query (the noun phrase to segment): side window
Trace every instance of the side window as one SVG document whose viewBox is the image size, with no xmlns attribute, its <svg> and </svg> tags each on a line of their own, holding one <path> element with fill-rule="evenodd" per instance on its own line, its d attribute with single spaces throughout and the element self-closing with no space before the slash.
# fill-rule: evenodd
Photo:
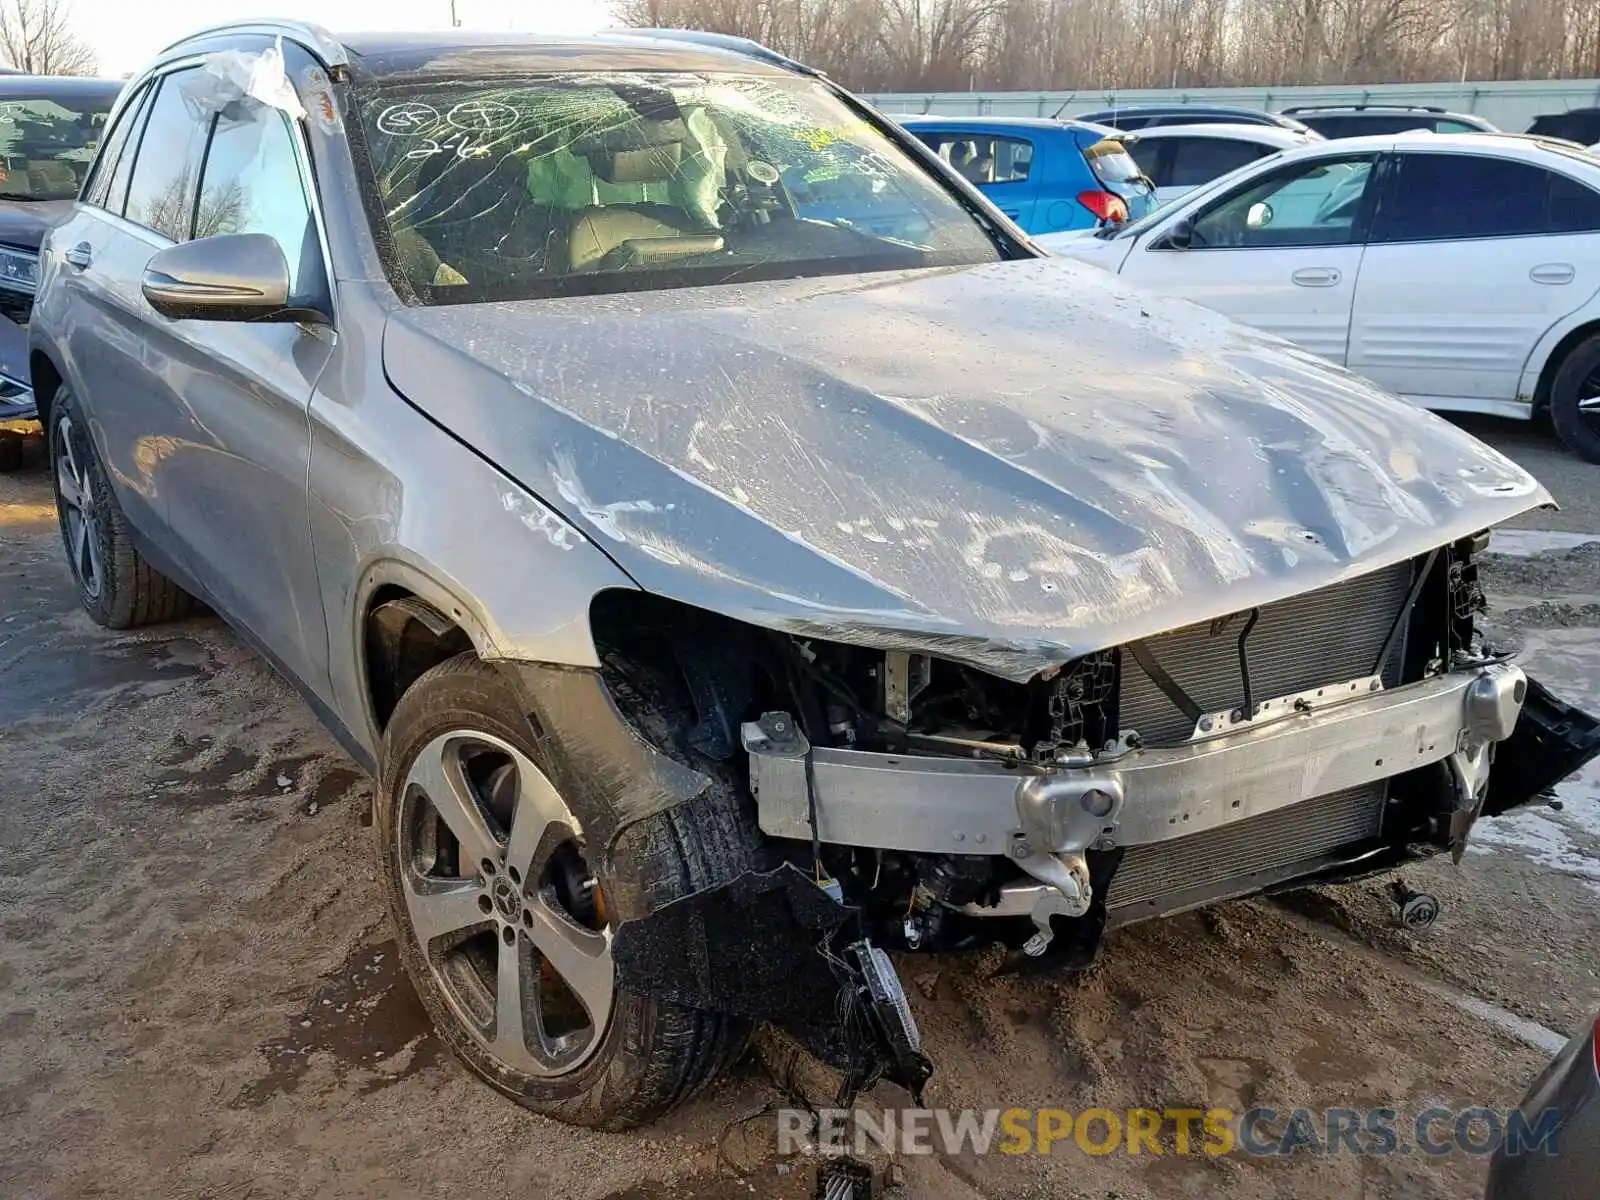
<svg viewBox="0 0 1600 1200">
<path fill-rule="evenodd" d="M 1373 156 L 1330 161 L 1318 160 L 1278 170 L 1223 199 L 1198 216 L 1193 225 L 1191 248 L 1270 248 L 1350 244 L 1357 239 L 1355 224 L 1374 166 Z"/>
<path fill-rule="evenodd" d="M 1154 182 L 1159 187 L 1167 184 L 1161 165 L 1163 147 L 1169 144 L 1172 139 L 1160 139 L 1145 141 L 1134 139 L 1123 139 L 1123 145 L 1138 167 L 1141 173 Z"/>
<path fill-rule="evenodd" d="M 1574 179 L 1551 171 L 1550 176 L 1548 230 L 1552 233 L 1600 232 L 1600 193 Z"/>
<path fill-rule="evenodd" d="M 167 75 L 160 83 L 138 145 L 124 209 L 124 217 L 176 241 L 188 240 L 198 174 L 210 123 L 208 118 L 192 115 L 180 89 L 187 70 Z"/>
<path fill-rule="evenodd" d="M 299 298 L 307 290 L 321 290 L 321 254 L 311 210 L 294 145 L 294 131 L 281 111 L 263 105 L 234 102 L 219 113 L 202 174 L 194 226 L 195 238 L 229 234 L 260 233 L 274 237 L 283 251 L 290 271 L 291 295 Z"/>
<path fill-rule="evenodd" d="M 1505 237 L 1545 232 L 1549 172 L 1527 163 L 1482 155 L 1411 153 L 1401 156 L 1397 177 L 1385 201 L 1376 240 L 1393 242 Z"/>
<path fill-rule="evenodd" d="M 1269 147 L 1233 138 L 1176 138 L 1168 183 L 1172 186 L 1199 186 L 1271 152 Z"/>
<path fill-rule="evenodd" d="M 1333 140 L 1360 135 L 1368 131 L 1360 118 L 1318 116 L 1305 118 L 1305 123 L 1329 140 Z"/>
<path fill-rule="evenodd" d="M 1033 154 L 1032 143 L 1024 139 L 962 133 L 920 133 L 920 137 L 973 184 L 1001 184 L 1027 180 L 1030 171 Z"/>
<path fill-rule="evenodd" d="M 143 111 L 149 90 L 149 85 L 142 85 L 125 106 L 116 125 L 105 138 L 82 197 L 85 202 L 104 208 L 111 207 L 120 210 L 122 191 L 116 192 L 117 200 L 115 205 L 108 204 L 107 197 L 113 193 L 112 184 L 121 162 L 124 148 L 140 126 Z M 126 171 L 123 176 L 125 190 Z"/>
</svg>

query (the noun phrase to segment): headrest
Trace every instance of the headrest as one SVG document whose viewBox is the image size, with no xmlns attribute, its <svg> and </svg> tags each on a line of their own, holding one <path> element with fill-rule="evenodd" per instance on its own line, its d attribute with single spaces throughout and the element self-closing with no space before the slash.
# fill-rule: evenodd
<svg viewBox="0 0 1600 1200">
<path fill-rule="evenodd" d="M 632 149 L 591 152 L 585 156 L 595 176 L 605 182 L 615 184 L 648 184 L 668 181 L 676 176 L 682 160 L 683 145 L 680 141 Z"/>
</svg>

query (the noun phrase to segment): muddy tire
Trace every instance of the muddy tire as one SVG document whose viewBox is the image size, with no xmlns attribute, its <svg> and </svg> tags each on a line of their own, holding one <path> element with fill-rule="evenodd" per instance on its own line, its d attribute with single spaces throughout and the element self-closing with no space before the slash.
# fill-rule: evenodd
<svg viewBox="0 0 1600 1200">
<path fill-rule="evenodd" d="M 605 893 L 633 889 L 657 905 L 737 876 L 751 859 L 752 843 L 745 816 L 728 795 L 706 795 L 629 827 L 612 861 L 617 878 L 590 876 L 581 827 L 554 787 L 561 750 L 535 735 L 510 679 L 469 652 L 446 661 L 423 674 L 402 696 L 385 731 L 375 828 L 388 898 L 406 967 L 441 1037 L 472 1072 L 525 1107 L 567 1123 L 608 1130 L 628 1129 L 654 1120 L 693 1094 L 742 1051 L 750 1030 L 744 1021 L 638 996 L 614 987 Z"/>
<path fill-rule="evenodd" d="M 133 545 L 127 525 L 96 452 L 87 424 L 71 392 L 62 386 L 51 404 L 47 460 L 66 552 L 82 606 L 99 625 L 114 629 L 126 629 L 184 618 L 196 610 L 196 602 L 187 592 L 147 563 Z"/>
<path fill-rule="evenodd" d="M 1579 409 L 1580 402 L 1600 397 L 1600 336 L 1593 336 L 1575 346 L 1562 363 L 1552 382 L 1550 397 L 1551 419 L 1558 436 L 1571 451 L 1589 462 L 1600 464 L 1600 407 L 1586 412 Z"/>
</svg>

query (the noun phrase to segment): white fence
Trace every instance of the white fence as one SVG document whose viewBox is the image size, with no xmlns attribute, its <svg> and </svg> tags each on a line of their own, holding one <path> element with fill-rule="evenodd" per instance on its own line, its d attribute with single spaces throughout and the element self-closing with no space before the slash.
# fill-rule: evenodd
<svg viewBox="0 0 1600 1200">
<path fill-rule="evenodd" d="M 1042 117 L 1067 116 L 1113 106 L 1155 102 L 1187 102 L 1233 104 L 1275 111 L 1298 105 L 1373 103 L 1424 105 L 1481 115 L 1504 130 L 1523 131 L 1537 114 L 1600 105 L 1600 79 L 1341 86 L 1316 86 L 1142 90 L 1097 90 L 1033 92 L 870 93 L 866 97 L 884 112 Z"/>
</svg>

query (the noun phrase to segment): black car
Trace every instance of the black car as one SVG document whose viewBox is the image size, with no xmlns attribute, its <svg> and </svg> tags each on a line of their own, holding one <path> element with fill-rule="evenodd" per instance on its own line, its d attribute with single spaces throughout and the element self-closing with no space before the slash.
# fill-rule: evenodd
<svg viewBox="0 0 1600 1200">
<path fill-rule="evenodd" d="M 1282 115 L 1295 118 L 1327 139 L 1338 139 L 1368 135 L 1384 135 L 1422 129 L 1438 133 L 1498 132 L 1497 126 L 1477 115 L 1452 112 L 1437 107 L 1371 104 L 1300 106 L 1282 110 Z"/>
<path fill-rule="evenodd" d="M 0 75 L 0 314 L 22 325 L 30 316 L 37 279 L 38 249 L 46 231 L 68 216 L 98 144 L 105 121 L 122 87 L 121 81 L 89 78 Z"/>
<path fill-rule="evenodd" d="M 1304 133 L 1308 127 L 1294 118 L 1247 107 L 1226 105 L 1170 103 L 1120 106 L 1081 114 L 1074 119 L 1128 131 L 1163 126 L 1222 123 L 1268 125 Z"/>
<path fill-rule="evenodd" d="M 1591 1029 L 1572 1038 L 1561 1053 L 1532 1084 L 1520 1107 L 1518 1128 L 1508 1127 L 1490 1163 L 1486 1200 L 1589 1200 L 1595 1195 L 1600 1174 L 1600 1021 L 1598 1017 Z"/>
<path fill-rule="evenodd" d="M 1600 106 L 1574 109 L 1561 113 L 1543 114 L 1536 117 L 1527 132 L 1538 137 L 1566 139 L 1587 146 L 1600 143 Z"/>
</svg>

